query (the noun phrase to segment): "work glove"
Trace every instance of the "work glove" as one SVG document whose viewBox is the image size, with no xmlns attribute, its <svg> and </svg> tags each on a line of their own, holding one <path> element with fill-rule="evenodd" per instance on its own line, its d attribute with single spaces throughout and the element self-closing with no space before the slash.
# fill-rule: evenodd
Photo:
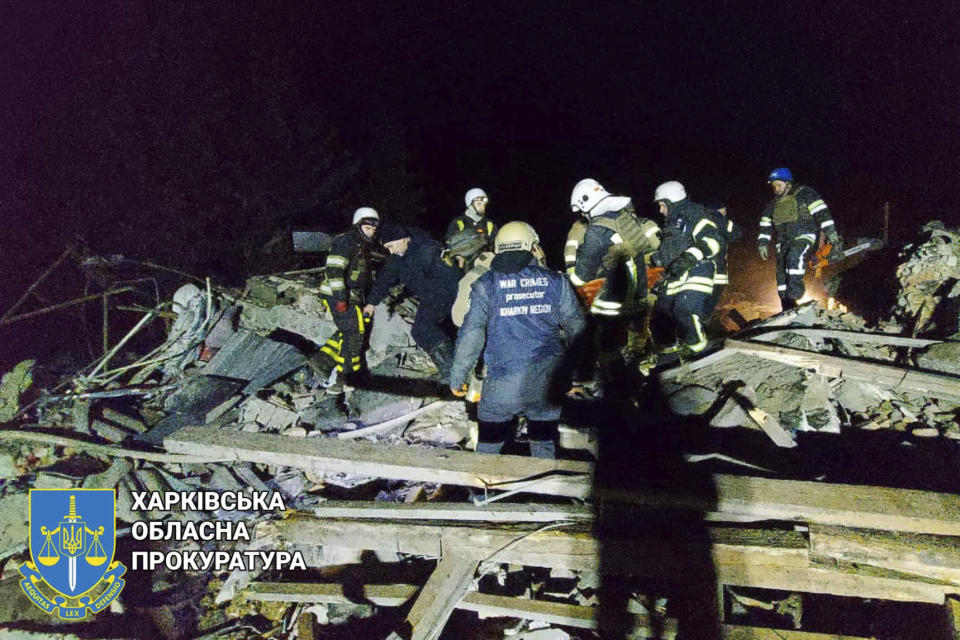
<svg viewBox="0 0 960 640">
<path fill-rule="evenodd" d="M 769 250 L 768 245 L 764 244 L 758 246 L 758 249 L 761 260 L 766 261 L 768 257 L 768 252 Z"/>
<path fill-rule="evenodd" d="M 450 390 L 453 395 L 458 398 L 463 398 L 467 395 L 468 385 L 463 383 L 459 388 L 456 388 L 451 386 Z"/>
<path fill-rule="evenodd" d="M 839 245 L 841 241 L 840 237 L 836 230 L 831 226 L 825 233 L 828 242 L 832 245 Z"/>
<path fill-rule="evenodd" d="M 334 305 L 334 310 L 339 313 L 345 313 L 348 308 L 348 303 L 345 301 L 339 301 Z"/>
<path fill-rule="evenodd" d="M 691 269 L 697 264 L 698 260 L 695 256 L 690 253 L 685 251 L 678 256 L 669 266 L 667 272 L 670 277 L 678 277 Z"/>
</svg>

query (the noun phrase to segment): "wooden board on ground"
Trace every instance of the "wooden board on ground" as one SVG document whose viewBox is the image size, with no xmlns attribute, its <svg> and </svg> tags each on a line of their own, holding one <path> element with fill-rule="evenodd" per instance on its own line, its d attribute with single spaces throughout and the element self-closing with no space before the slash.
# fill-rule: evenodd
<svg viewBox="0 0 960 640">
<path fill-rule="evenodd" d="M 466 556 L 448 555 L 440 559 L 434 571 L 422 589 L 407 616 L 406 623 L 409 627 L 410 635 L 391 634 L 387 640 L 398 640 L 402 638 L 412 640 L 434 640 L 439 637 L 451 613 L 469 590 L 478 565 L 477 561 Z"/>
<path fill-rule="evenodd" d="M 590 495 L 592 465 L 585 462 L 531 458 L 525 456 L 489 455 L 470 452 L 359 441 L 344 441 L 333 438 L 297 438 L 277 434 L 237 432 L 193 426 L 182 429 L 164 440 L 166 449 L 172 452 L 201 450 L 213 456 L 220 454 L 225 458 L 276 466 L 291 466 L 316 472 L 340 472 L 349 474 L 416 481 L 508 490 L 523 486 L 527 492 L 582 497 Z"/>
</svg>

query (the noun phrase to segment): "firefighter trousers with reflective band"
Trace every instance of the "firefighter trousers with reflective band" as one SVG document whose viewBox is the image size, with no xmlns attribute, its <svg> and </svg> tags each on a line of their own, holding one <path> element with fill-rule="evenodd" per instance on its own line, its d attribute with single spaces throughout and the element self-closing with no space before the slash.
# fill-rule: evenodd
<svg viewBox="0 0 960 640">
<path fill-rule="evenodd" d="M 356 305 L 348 305 L 347 311 L 339 312 L 334 309 L 324 299 L 324 303 L 330 311 L 338 330 L 327 340 L 320 350 L 321 360 L 324 364 L 324 369 L 332 371 L 335 366 L 339 372 L 355 373 L 361 370 L 361 359 L 365 330 L 365 321 L 360 307 Z"/>
<path fill-rule="evenodd" d="M 712 261 L 702 261 L 682 275 L 667 282 L 664 295 L 658 301 L 663 303 L 662 311 L 673 320 L 679 342 L 694 352 L 702 351 L 709 343 L 703 328 L 712 313 L 715 302 L 714 293 L 714 265 Z"/>
<path fill-rule="evenodd" d="M 789 240 L 777 244 L 776 278 L 779 298 L 788 298 L 796 301 L 803 297 L 805 291 L 804 278 L 807 258 L 816 240 L 816 234 L 809 233 L 795 236 Z"/>
<path fill-rule="evenodd" d="M 527 420 L 527 436 L 532 457 L 553 459 L 556 455 L 557 421 L 541 421 Z M 515 420 L 500 422 L 478 421 L 478 439 L 476 452 L 499 454 L 506 441 L 513 440 L 515 431 Z"/>
</svg>

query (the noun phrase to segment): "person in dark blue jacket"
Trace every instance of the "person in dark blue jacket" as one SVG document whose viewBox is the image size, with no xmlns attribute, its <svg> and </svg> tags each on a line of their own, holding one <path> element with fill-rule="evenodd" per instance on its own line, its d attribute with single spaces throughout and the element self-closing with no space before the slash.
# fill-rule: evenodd
<svg viewBox="0 0 960 640">
<path fill-rule="evenodd" d="M 498 453 L 514 431 L 514 420 L 521 414 L 526 415 L 531 454 L 535 457 L 554 458 L 560 406 L 551 398 L 555 376 L 569 345 L 585 329 L 585 319 L 571 284 L 563 275 L 540 265 L 536 256 L 541 254 L 537 233 L 527 223 L 515 221 L 503 226 L 495 238 L 495 256 L 488 271 L 472 285 L 469 309 L 459 331 L 449 385 L 455 396 L 464 397 L 468 377 L 482 351 L 487 373 L 478 409 L 479 429 L 477 452 Z"/>
<path fill-rule="evenodd" d="M 450 318 L 451 309 L 456 299 L 461 271 L 442 260 L 443 245 L 419 230 L 395 225 L 384 225 L 381 229 L 380 238 L 383 246 L 392 254 L 375 280 L 367 298 L 368 303 L 363 310 L 364 314 L 372 316 L 376 307 L 387 295 L 390 289 L 397 284 L 402 284 L 407 291 L 418 299 L 418 307 L 411 333 L 416 344 L 430 356 L 439 370 L 441 380 L 446 383 L 453 354 L 453 328 Z"/>
</svg>

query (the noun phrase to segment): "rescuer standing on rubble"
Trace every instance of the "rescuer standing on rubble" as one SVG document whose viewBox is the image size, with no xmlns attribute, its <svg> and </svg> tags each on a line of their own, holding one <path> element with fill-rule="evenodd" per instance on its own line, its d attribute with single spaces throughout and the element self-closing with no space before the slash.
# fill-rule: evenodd
<svg viewBox="0 0 960 640">
<path fill-rule="evenodd" d="M 723 237 L 711 211 L 688 199 L 684 186 L 678 181 L 669 181 L 657 186 L 654 199 L 665 218 L 662 242 L 654 260 L 666 269 L 665 283 L 657 300 L 657 315 L 672 319 L 678 340 L 676 344 L 667 348 L 665 352 L 679 351 L 692 354 L 702 351 L 709 344 L 703 328 L 712 311 L 715 268 L 714 258 L 720 254 L 724 243 Z"/>
<path fill-rule="evenodd" d="M 840 238 L 834 226 L 834 222 L 825 202 L 815 190 L 807 186 L 794 184 L 791 169 L 782 167 L 771 170 L 768 179 L 775 196 L 765 209 L 759 222 L 758 248 L 761 259 L 767 260 L 772 234 L 776 233 L 776 276 L 777 288 L 783 310 L 793 308 L 805 293 L 804 278 L 807 256 L 811 248 L 816 246 L 821 230 L 825 235 L 828 242 L 838 248 Z"/>
<path fill-rule="evenodd" d="M 446 244 L 450 242 L 458 233 L 470 230 L 482 236 L 484 240 L 484 250 L 492 250 L 494 238 L 497 232 L 497 225 L 486 216 L 486 210 L 489 203 L 489 198 L 484 190 L 476 187 L 466 192 L 465 199 L 466 210 L 449 224 L 444 237 Z"/>
<path fill-rule="evenodd" d="M 319 375 L 328 380 L 335 367 L 338 373 L 334 389 L 339 390 L 345 379 L 356 376 L 362 369 L 362 353 L 366 324 L 362 309 L 371 278 L 374 241 L 380 222 L 378 212 L 371 207 L 360 207 L 354 213 L 350 230 L 336 236 L 326 257 L 324 272 L 325 278 L 319 289 L 323 302 L 331 314 L 338 330 L 329 338 L 312 360 L 312 365 Z"/>
<path fill-rule="evenodd" d="M 495 238 L 495 254 L 490 270 L 474 282 L 471 289 L 469 308 L 459 332 L 449 385 L 455 396 L 463 397 L 466 392 L 468 377 L 482 351 L 488 369 L 478 410 L 479 426 L 477 453 L 498 453 L 514 433 L 514 420 L 520 414 L 526 415 L 531 456 L 554 459 L 560 407 L 551 397 L 555 387 L 555 377 L 568 346 L 584 330 L 585 320 L 570 283 L 560 274 L 540 265 L 542 254 L 536 232 L 525 222 L 515 221 L 504 225 Z"/>
<path fill-rule="evenodd" d="M 654 251 L 659 245 L 659 229 L 653 221 L 637 216 L 630 197 L 612 195 L 594 179 L 586 178 L 576 184 L 571 194 L 571 209 L 588 220 L 581 242 L 576 222 L 568 237 L 565 259 L 570 255 L 571 246 L 576 242 L 572 271 L 568 270 L 571 283 L 577 288 L 597 325 L 594 345 L 604 382 L 610 382 L 614 375 L 612 368 L 632 334 L 639 336 L 645 335 L 643 318 L 648 311 L 646 307 L 647 286 L 644 254 Z"/>
<path fill-rule="evenodd" d="M 727 215 L 727 206 L 721 202 L 715 200 L 707 205 L 713 214 L 714 221 L 720 231 L 721 241 L 721 250 L 715 258 L 714 293 L 710 305 L 711 310 L 715 308 L 722 296 L 723 292 L 729 284 L 728 257 L 729 245 L 740 240 L 743 234 L 741 229 Z"/>
<path fill-rule="evenodd" d="M 450 323 L 450 315 L 457 293 L 461 272 L 458 268 L 445 262 L 442 257 L 444 246 L 418 229 L 409 229 L 396 225 L 385 225 L 381 230 L 380 240 L 391 255 L 372 286 L 364 313 L 372 316 L 376 307 L 387 295 L 391 287 L 401 283 L 419 302 L 411 333 L 416 344 L 428 354 L 438 368 L 441 381 L 447 382 L 453 355 L 453 329 Z"/>
</svg>

